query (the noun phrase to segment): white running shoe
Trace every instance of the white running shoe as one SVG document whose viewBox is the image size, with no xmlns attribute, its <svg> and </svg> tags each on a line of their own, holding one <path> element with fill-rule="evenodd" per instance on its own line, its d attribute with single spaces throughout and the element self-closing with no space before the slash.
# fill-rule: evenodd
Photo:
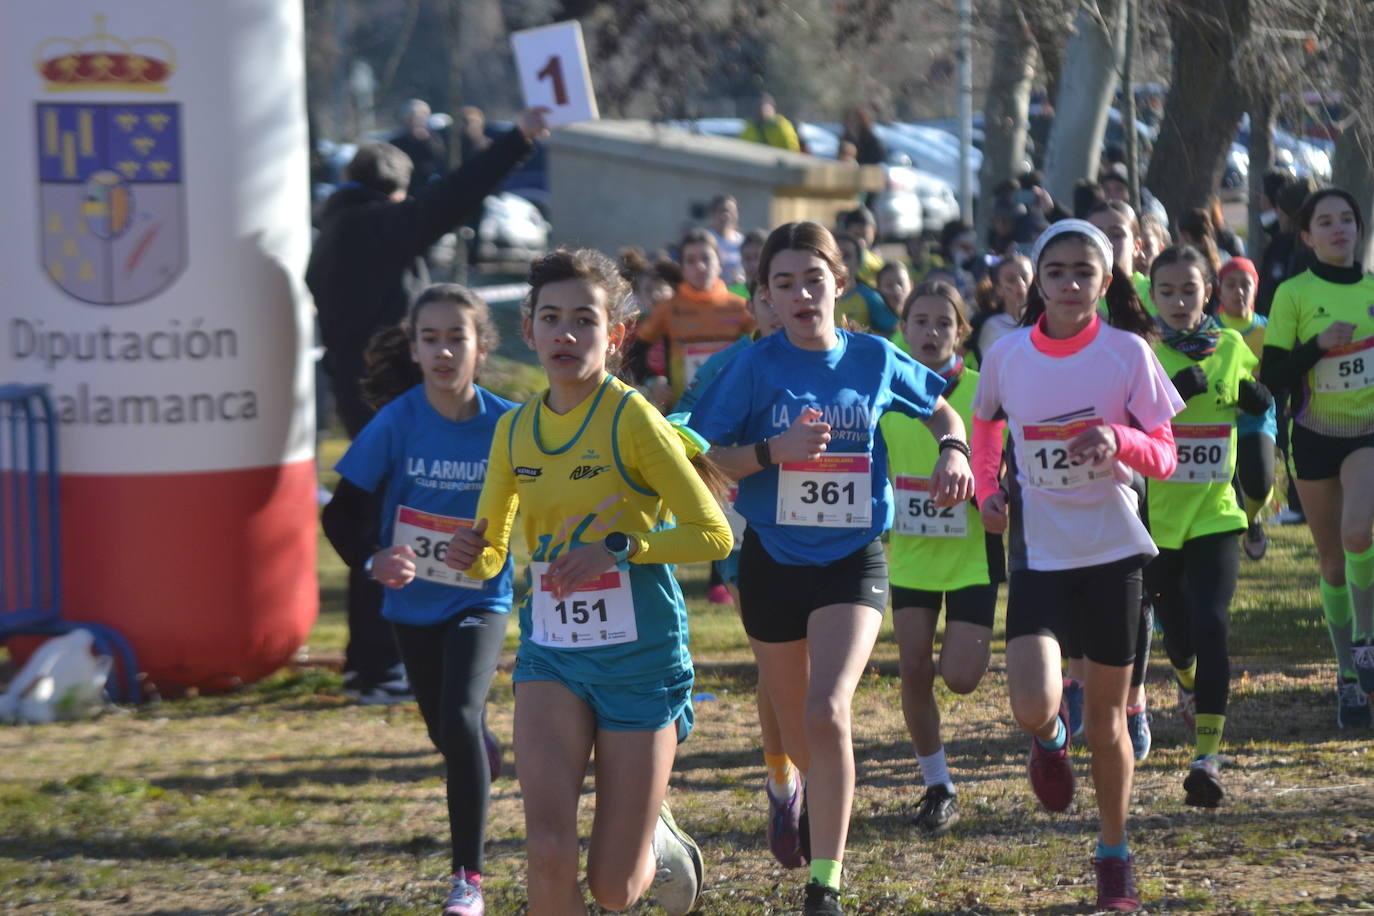
<svg viewBox="0 0 1374 916">
<path fill-rule="evenodd" d="M 655 858 L 656 876 L 651 890 L 660 907 L 671 916 L 684 916 L 694 910 L 700 898 L 703 879 L 703 862 L 697 843 L 676 825 L 666 800 L 662 805 L 652 841 L 652 850 Z"/>
</svg>

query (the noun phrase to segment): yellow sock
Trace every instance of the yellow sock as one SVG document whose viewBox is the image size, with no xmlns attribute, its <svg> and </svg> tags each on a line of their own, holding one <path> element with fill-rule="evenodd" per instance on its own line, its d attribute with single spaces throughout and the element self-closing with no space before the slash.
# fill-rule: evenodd
<svg viewBox="0 0 1374 916">
<path fill-rule="evenodd" d="M 1175 675 L 1180 684 L 1186 689 L 1191 691 L 1195 688 L 1196 660 L 1195 658 L 1191 665 L 1187 669 L 1174 668 Z"/>
<path fill-rule="evenodd" d="M 769 780 L 773 785 L 781 789 L 790 785 L 796 771 L 790 759 L 786 753 L 773 754 L 765 752 L 764 756 Z"/>
<path fill-rule="evenodd" d="M 1248 524 L 1253 524 L 1268 502 L 1268 495 L 1263 499 L 1255 499 L 1247 495 L 1244 498 L 1246 516 Z"/>
<path fill-rule="evenodd" d="M 1226 717 L 1222 715 L 1198 713 L 1196 717 L 1196 737 L 1195 748 L 1197 757 L 1218 754 Z"/>
</svg>

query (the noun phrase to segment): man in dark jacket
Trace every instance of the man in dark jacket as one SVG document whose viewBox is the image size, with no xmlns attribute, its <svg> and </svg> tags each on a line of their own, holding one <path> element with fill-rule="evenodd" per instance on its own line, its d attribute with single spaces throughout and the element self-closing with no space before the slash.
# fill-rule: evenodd
<svg viewBox="0 0 1374 916">
<path fill-rule="evenodd" d="M 415 295 L 430 282 L 423 255 L 441 236 L 480 212 L 483 200 L 531 153 L 533 139 L 548 133 L 540 112 L 527 110 L 516 119 L 516 127 L 456 171 L 426 185 L 413 198 L 406 195 L 411 176 L 411 161 L 405 153 L 388 143 L 363 144 L 346 170 L 347 182 L 326 201 L 320 217 L 320 228 L 305 276 L 314 298 L 325 350 L 324 368 L 332 384 L 337 408 L 349 437 L 354 438 L 374 413 L 362 400 L 358 384 L 364 373 L 364 350 L 375 331 L 400 323 Z M 409 694 L 392 633 L 380 616 L 382 588 L 359 569 L 350 571 L 348 596 L 349 640 L 345 655 L 345 688 L 367 702 L 389 702 Z"/>
</svg>

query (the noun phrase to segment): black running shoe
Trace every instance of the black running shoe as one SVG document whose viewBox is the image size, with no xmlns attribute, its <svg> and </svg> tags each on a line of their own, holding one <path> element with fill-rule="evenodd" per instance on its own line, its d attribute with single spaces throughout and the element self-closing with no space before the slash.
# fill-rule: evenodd
<svg viewBox="0 0 1374 916">
<path fill-rule="evenodd" d="M 956 796 L 944 783 L 928 787 L 918 804 L 918 809 L 914 819 L 915 825 L 926 835 L 933 838 L 945 835 L 959 819 L 959 814 Z"/>
<path fill-rule="evenodd" d="M 1194 760 L 1184 781 L 1185 797 L 1186 804 L 1197 807 L 1214 808 L 1220 805 L 1225 794 L 1219 777 L 1220 755 L 1205 755 Z"/>
<path fill-rule="evenodd" d="M 813 880 L 805 886 L 805 901 L 803 911 L 803 916 L 844 916 L 844 912 L 840 904 L 839 892 L 835 889 Z"/>
</svg>

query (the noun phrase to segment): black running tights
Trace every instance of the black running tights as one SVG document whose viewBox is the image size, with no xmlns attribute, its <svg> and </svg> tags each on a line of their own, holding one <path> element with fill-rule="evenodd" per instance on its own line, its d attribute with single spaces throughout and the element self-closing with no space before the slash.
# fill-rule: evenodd
<svg viewBox="0 0 1374 916">
<path fill-rule="evenodd" d="M 1179 549 L 1163 549 L 1145 568 L 1145 588 L 1153 594 L 1155 612 L 1161 623 L 1166 651 L 1174 668 L 1185 668 L 1197 659 L 1195 690 L 1197 713 L 1225 715 L 1228 697 L 1230 674 L 1228 647 L 1229 611 L 1236 587 L 1239 568 L 1238 532 L 1203 535 L 1187 541 Z"/>
<path fill-rule="evenodd" d="M 483 740 L 482 715 L 487 695 L 502 649 L 508 615 L 479 610 L 462 612 L 435 626 L 394 625 L 408 677 L 431 739 L 444 758 L 453 868 L 481 873 L 484 863 L 484 836 L 490 793 L 490 771 Z"/>
</svg>

